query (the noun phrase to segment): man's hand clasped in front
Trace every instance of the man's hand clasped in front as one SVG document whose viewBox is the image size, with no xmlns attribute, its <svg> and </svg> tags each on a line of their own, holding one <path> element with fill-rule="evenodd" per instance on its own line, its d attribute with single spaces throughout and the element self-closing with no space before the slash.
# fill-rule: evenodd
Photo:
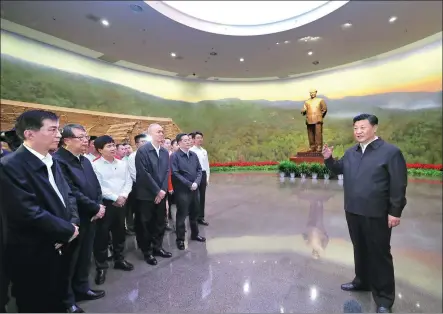
<svg viewBox="0 0 443 314">
<path fill-rule="evenodd" d="M 195 191 L 196 190 L 198 186 L 197 183 L 194 182 L 191 186 L 190 190 L 191 188 L 191 191 Z"/>
<path fill-rule="evenodd" d="M 156 203 L 154 204 L 159 204 L 164 198 L 166 196 L 166 192 L 162 190 L 160 190 L 154 201 Z"/>
<path fill-rule="evenodd" d="M 127 198 L 123 196 L 119 196 L 116 201 L 115 201 L 113 205 L 119 207 L 123 207 L 125 205 Z"/>
<path fill-rule="evenodd" d="M 105 206 L 101 204 L 100 207 L 100 208 L 97 214 L 91 218 L 91 222 L 104 217 L 106 211 L 106 207 Z"/>
</svg>

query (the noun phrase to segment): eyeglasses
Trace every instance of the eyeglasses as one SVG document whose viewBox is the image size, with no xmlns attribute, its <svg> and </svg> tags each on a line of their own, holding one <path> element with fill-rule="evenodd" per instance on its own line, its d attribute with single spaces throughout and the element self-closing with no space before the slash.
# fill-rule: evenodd
<svg viewBox="0 0 443 314">
<path fill-rule="evenodd" d="M 89 136 L 83 135 L 85 136 L 73 136 L 69 138 L 74 138 L 82 140 L 88 141 L 90 140 L 90 136 Z"/>
</svg>

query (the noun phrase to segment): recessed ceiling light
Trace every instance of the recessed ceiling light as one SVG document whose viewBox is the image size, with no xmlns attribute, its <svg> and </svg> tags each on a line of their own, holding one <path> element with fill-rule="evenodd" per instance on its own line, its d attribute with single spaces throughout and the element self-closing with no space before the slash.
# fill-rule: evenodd
<svg viewBox="0 0 443 314">
<path fill-rule="evenodd" d="M 306 53 L 310 56 L 313 55 L 313 51 L 308 51 L 308 53 Z"/>
<path fill-rule="evenodd" d="M 170 54 L 171 57 L 175 58 L 177 55 L 176 53 L 172 52 Z"/>
<path fill-rule="evenodd" d="M 291 42 L 287 40 L 283 42 L 285 43 L 286 44 L 290 43 Z"/>
<path fill-rule="evenodd" d="M 244 62 L 244 58 L 240 58 L 239 60 L 240 62 Z"/>
<path fill-rule="evenodd" d="M 350 28 L 352 25 L 352 23 L 348 22 L 346 24 L 345 22 L 342 26 L 342 28 Z"/>
<path fill-rule="evenodd" d="M 110 25 L 108 21 L 106 19 L 102 19 L 101 21 L 102 25 L 107 26 L 109 26 Z"/>
<path fill-rule="evenodd" d="M 316 37 L 310 36 L 305 36 L 307 37 L 300 38 L 299 41 L 302 42 L 310 42 L 317 41 L 321 38 L 318 36 L 314 36 Z"/>
<path fill-rule="evenodd" d="M 276 45 L 279 45 L 279 42 L 277 42 Z"/>
<path fill-rule="evenodd" d="M 391 16 L 393 17 L 390 17 L 389 21 L 390 23 L 394 23 L 397 19 L 397 17 L 395 16 Z"/>
</svg>

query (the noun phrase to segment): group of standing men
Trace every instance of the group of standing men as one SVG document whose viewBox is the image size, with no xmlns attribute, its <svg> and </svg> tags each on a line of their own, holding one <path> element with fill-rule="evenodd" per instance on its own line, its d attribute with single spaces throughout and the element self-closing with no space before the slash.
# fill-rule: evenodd
<svg viewBox="0 0 443 314">
<path fill-rule="evenodd" d="M 177 248 L 185 250 L 185 219 L 189 215 L 192 241 L 205 242 L 205 238 L 199 235 L 198 224 L 208 225 L 204 218 L 204 208 L 201 204 L 209 177 L 209 164 L 206 151 L 200 146 L 204 135 L 199 132 L 192 135 L 197 145 L 192 147 L 190 134 L 181 133 L 175 138 L 177 149 L 173 153 L 163 148 L 164 130 L 159 124 L 151 124 L 148 131 L 152 141 L 142 143 L 132 157 L 135 167 L 131 172 L 131 158 L 120 160 L 115 158 L 116 146 L 113 139 L 106 135 L 94 138 L 94 147 L 100 155 L 91 162 L 85 153 L 90 140 L 84 127 L 78 124 L 67 124 L 59 131 L 59 119 L 56 114 L 42 110 L 31 110 L 20 115 L 16 120 L 15 131 L 24 142 L 16 151 L 2 158 L 0 164 L 0 173 L 2 182 L 1 209 L 1 220 L 4 236 L 1 255 L 2 269 L 2 283 L 8 281 L 12 282 L 12 292 L 19 312 L 84 312 L 75 302 L 103 298 L 105 291 L 91 289 L 88 281 L 91 258 L 93 252 L 97 271 L 95 280 L 98 285 L 105 282 L 108 265 L 108 245 L 111 237 L 113 245 L 114 268 L 126 271 L 132 271 L 135 267 L 124 258 L 126 204 L 130 199 L 134 205 L 136 236 L 147 264 L 157 265 L 156 256 L 167 258 L 173 256 L 162 247 L 165 228 L 166 200 L 174 198 L 177 207 L 176 220 Z M 2 291 L 2 308 L 6 296 Z M 49 152 L 57 150 L 52 156 Z"/>
</svg>

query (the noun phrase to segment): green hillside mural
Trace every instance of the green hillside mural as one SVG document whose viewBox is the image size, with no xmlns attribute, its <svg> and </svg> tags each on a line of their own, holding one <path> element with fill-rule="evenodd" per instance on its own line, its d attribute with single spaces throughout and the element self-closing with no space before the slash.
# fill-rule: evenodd
<svg viewBox="0 0 443 314">
<path fill-rule="evenodd" d="M 183 131 L 201 130 L 205 135 L 205 145 L 213 162 L 244 161 L 275 161 L 286 160 L 297 152 L 307 148 L 307 137 L 304 118 L 300 113 L 304 100 L 309 98 L 309 88 L 316 88 L 329 107 L 323 130 L 325 142 L 336 147 L 335 152 L 338 156 L 354 143 L 352 132 L 352 117 L 362 112 L 378 114 L 380 122 L 378 135 L 400 147 L 409 163 L 442 163 L 442 49 L 441 34 L 434 35 L 388 56 L 347 66 L 343 68 L 286 80 L 255 82 L 217 82 L 190 80 L 167 77 L 136 71 L 88 58 L 1 30 L 1 98 L 5 99 L 97 111 L 144 116 L 171 117 Z"/>
</svg>

